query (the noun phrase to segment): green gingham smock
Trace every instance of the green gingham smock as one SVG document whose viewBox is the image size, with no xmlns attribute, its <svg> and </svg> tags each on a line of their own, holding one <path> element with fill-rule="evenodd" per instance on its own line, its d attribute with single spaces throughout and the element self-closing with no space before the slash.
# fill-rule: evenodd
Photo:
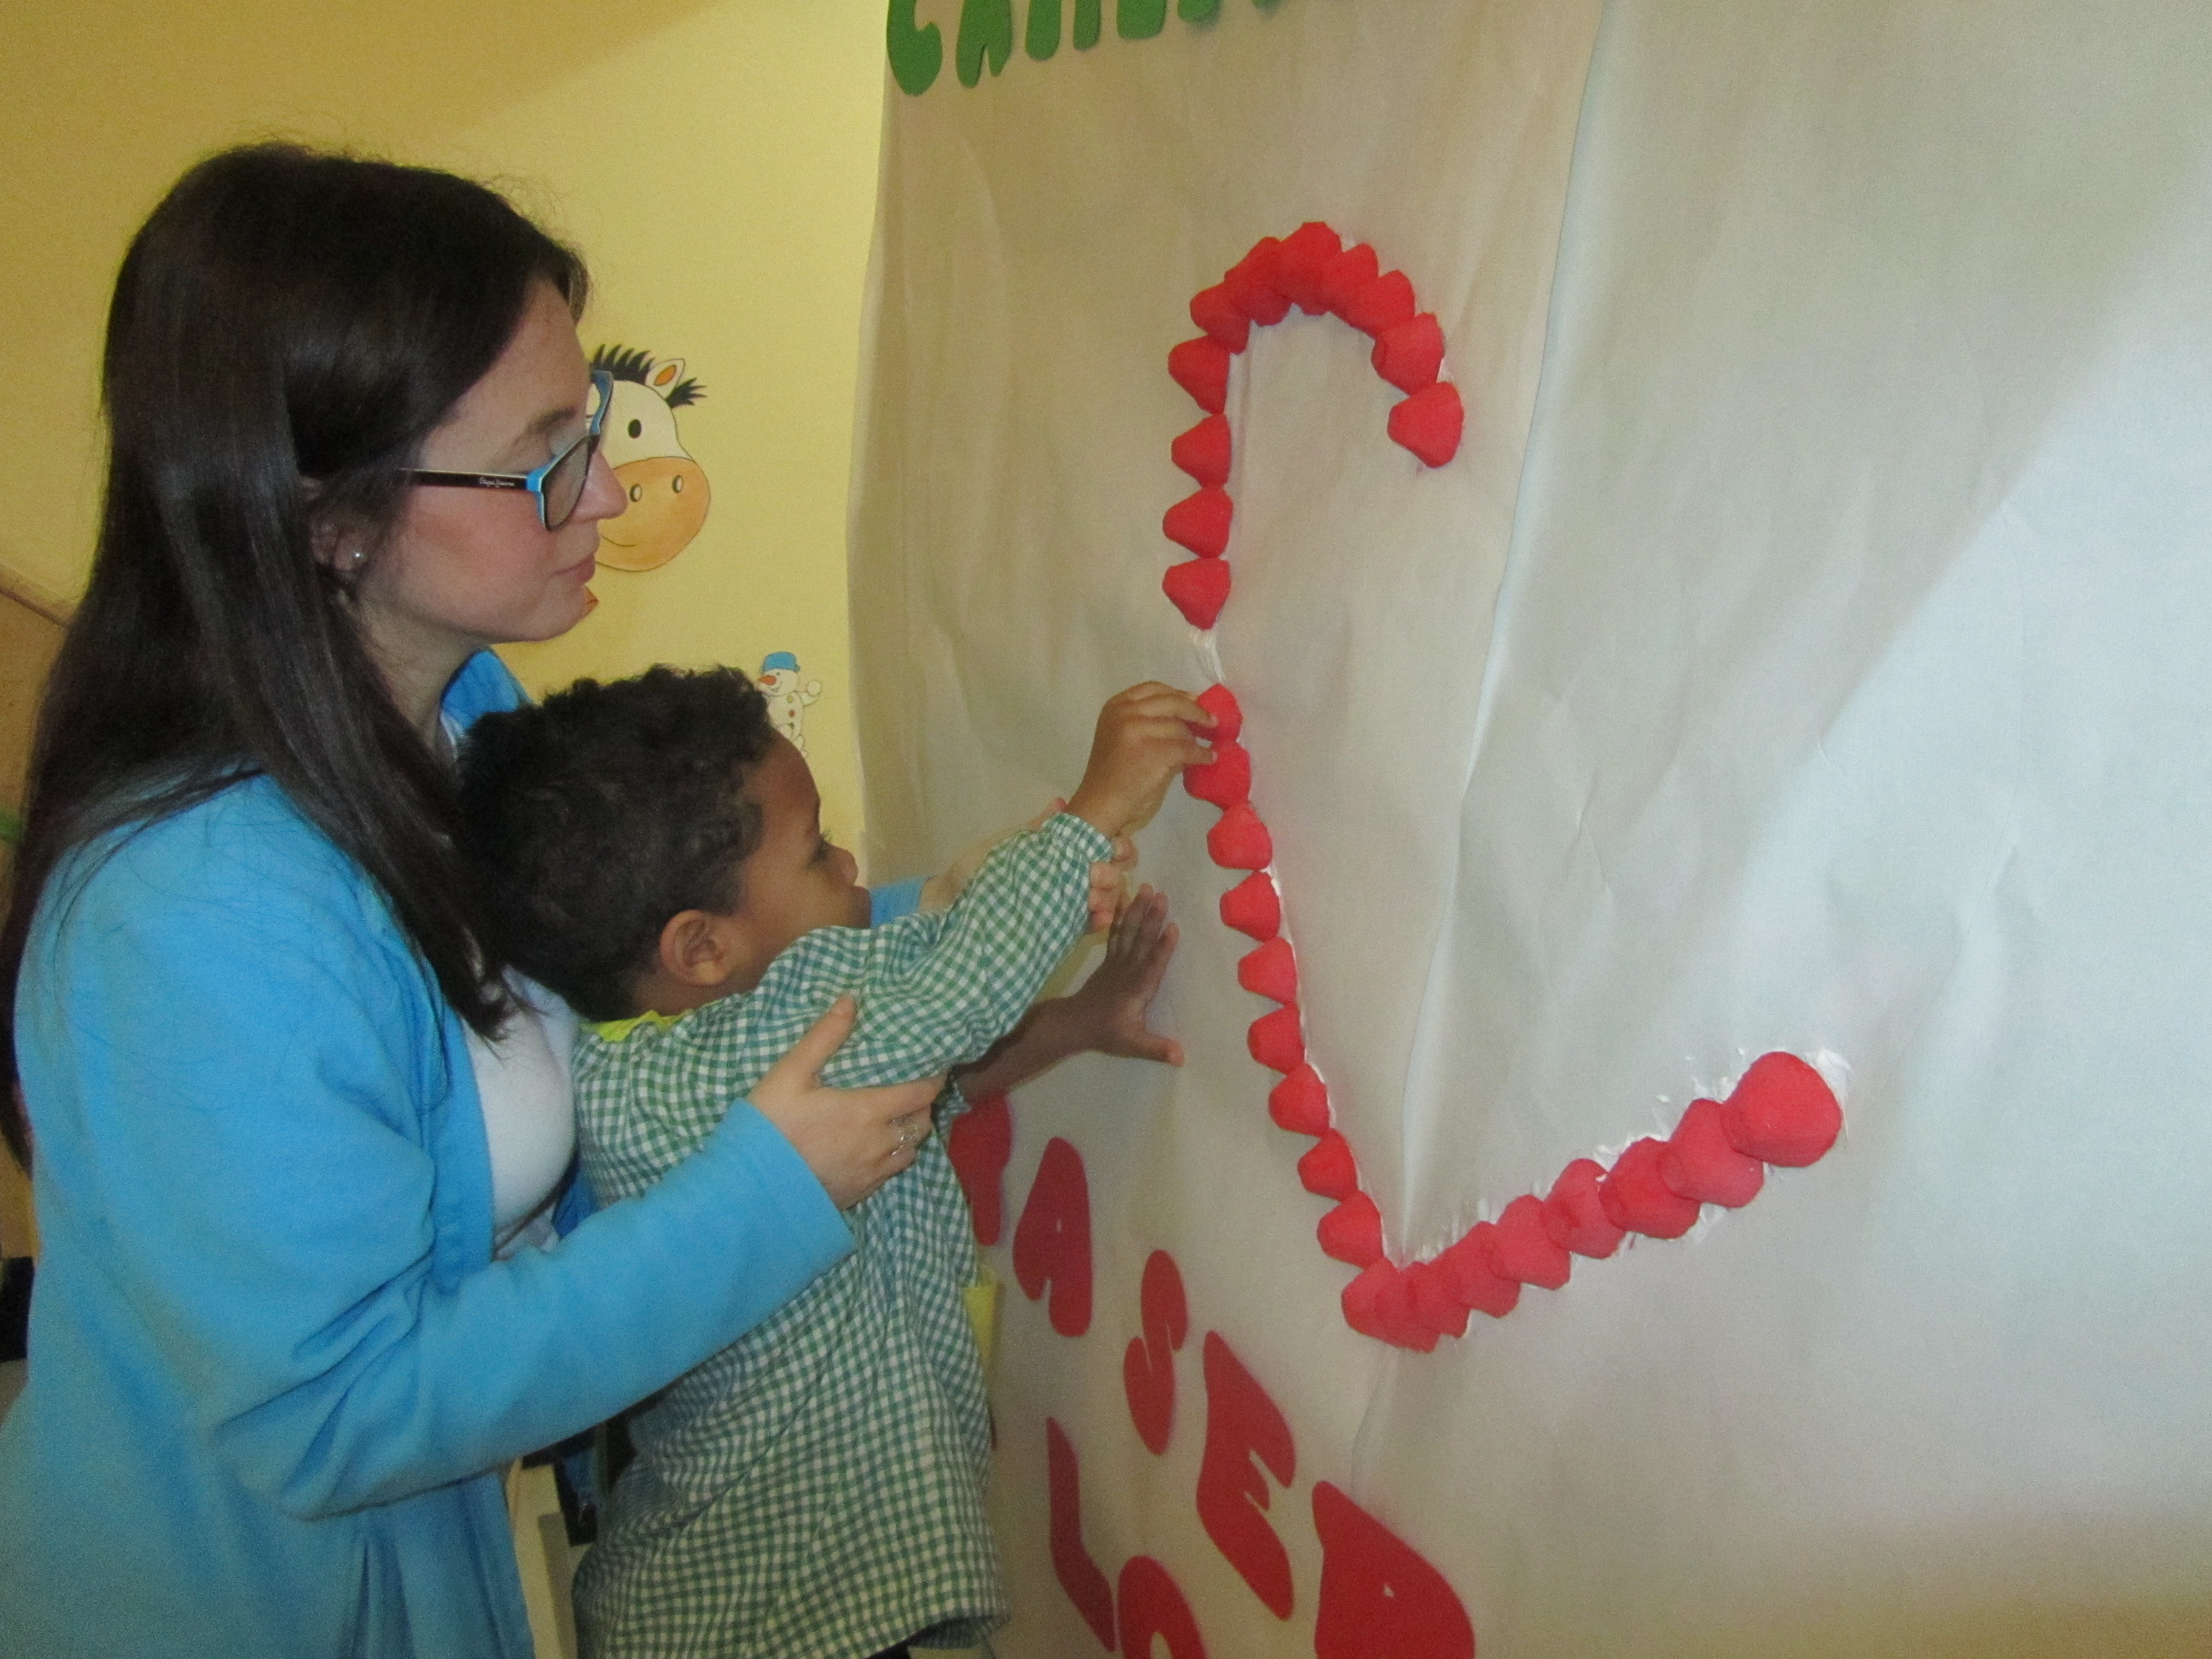
<svg viewBox="0 0 2212 1659">
<path fill-rule="evenodd" d="M 1006 1599 L 983 1504 L 990 1437 L 984 1380 L 963 1296 L 976 1265 L 968 1209 L 939 1134 L 909 1169 L 848 1213 L 855 1251 L 749 1334 L 688 1373 L 629 1417 L 637 1455 L 609 1497 L 599 1541 L 580 1565 L 574 1593 L 586 1653 L 611 1659 L 860 1659 L 919 1635 L 940 1646 L 974 1645 L 1006 1617 Z M 848 1088 L 910 1079 L 977 1058 L 1012 1027 L 1085 924 L 1090 865 L 1111 856 L 1110 842 L 1082 821 L 1065 815 L 1001 843 L 949 912 L 913 915 L 874 928 L 811 932 L 776 958 L 755 991 L 720 1000 L 677 1019 L 586 1030 L 575 1054 L 576 1109 L 585 1171 L 603 1205 L 637 1194 L 689 1154 L 841 993 L 858 994 L 860 1022 L 822 1075 Z"/>
</svg>

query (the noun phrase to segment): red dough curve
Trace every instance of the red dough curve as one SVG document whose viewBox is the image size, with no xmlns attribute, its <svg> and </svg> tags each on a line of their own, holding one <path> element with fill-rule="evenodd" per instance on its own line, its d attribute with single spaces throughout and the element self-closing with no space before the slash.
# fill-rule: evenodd
<svg viewBox="0 0 2212 1659">
<path fill-rule="evenodd" d="M 1334 1204 L 1316 1229 L 1322 1250 L 1360 1270 L 1342 1293 L 1342 1313 L 1352 1328 L 1395 1346 L 1428 1352 L 1442 1336 L 1463 1337 L 1473 1311 L 1501 1319 L 1517 1307 L 1524 1285 L 1555 1291 L 1568 1283 L 1574 1257 L 1609 1258 L 1629 1233 L 1672 1239 L 1689 1231 L 1709 1203 L 1741 1206 L 1761 1191 L 1766 1165 L 1807 1166 L 1824 1156 L 1841 1133 L 1842 1109 L 1822 1076 L 1798 1056 L 1776 1051 L 1756 1059 L 1725 1102 L 1694 1101 L 1668 1139 L 1638 1139 L 1607 1168 L 1587 1157 L 1570 1162 L 1546 1194 L 1522 1194 L 1430 1260 L 1399 1264 L 1389 1259 L 1380 1208 L 1362 1188 L 1352 1148 L 1333 1124 L 1327 1084 L 1308 1059 L 1294 948 L 1284 933 L 1271 836 L 1251 803 L 1252 757 L 1237 741 L 1243 714 L 1232 692 L 1217 684 L 1198 698 L 1213 717 L 1214 761 L 1184 775 L 1188 793 L 1222 811 L 1206 841 L 1215 864 L 1247 873 L 1219 901 L 1223 923 L 1258 942 L 1238 964 L 1239 984 L 1279 1006 L 1253 1020 L 1247 1040 L 1255 1061 L 1281 1077 L 1268 1094 L 1268 1114 L 1282 1129 L 1316 1139 L 1297 1163 L 1302 1185 Z M 1388 435 L 1431 469 L 1450 461 L 1463 440 L 1466 411 L 1457 386 L 1441 378 L 1446 343 L 1436 316 L 1424 312 L 1405 272 L 1382 270 L 1376 251 L 1364 243 L 1347 246 L 1328 224 L 1310 221 L 1284 239 L 1264 238 L 1188 307 L 1201 334 L 1170 351 L 1169 373 L 1206 414 L 1173 441 L 1172 459 L 1200 488 L 1165 512 L 1163 533 L 1197 556 L 1168 568 L 1163 590 L 1195 629 L 1211 629 L 1231 592 L 1227 549 L 1235 508 L 1228 490 L 1234 440 L 1225 411 L 1231 358 L 1247 349 L 1252 327 L 1279 324 L 1295 306 L 1308 314 L 1330 313 L 1373 337 L 1372 368 L 1406 397 L 1389 410 Z"/>
</svg>

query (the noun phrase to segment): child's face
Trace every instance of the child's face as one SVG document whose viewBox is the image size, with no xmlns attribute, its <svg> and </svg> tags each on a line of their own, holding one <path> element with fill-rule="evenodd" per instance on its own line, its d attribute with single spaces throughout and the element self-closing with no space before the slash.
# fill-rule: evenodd
<svg viewBox="0 0 2212 1659">
<path fill-rule="evenodd" d="M 820 827 L 818 793 L 804 756 L 780 735 L 752 778 L 752 794 L 763 814 L 763 840 L 741 866 L 742 902 L 739 910 L 762 967 L 808 932 L 824 927 L 866 927 L 870 919 L 868 891 L 856 883 L 857 866 L 852 854 L 828 842 Z"/>
</svg>

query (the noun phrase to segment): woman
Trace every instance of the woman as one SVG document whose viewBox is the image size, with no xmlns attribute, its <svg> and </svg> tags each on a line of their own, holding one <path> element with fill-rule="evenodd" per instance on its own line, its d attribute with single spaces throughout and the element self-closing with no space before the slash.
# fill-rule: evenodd
<svg viewBox="0 0 2212 1659">
<path fill-rule="evenodd" d="M 596 447 L 593 385 L 574 333 L 586 281 L 580 262 L 487 190 L 445 174 L 266 145 L 220 155 L 185 175 L 133 241 L 112 297 L 104 374 L 112 460 L 94 573 L 42 706 L 29 815 L 0 961 L 16 1015 L 9 1060 L 35 1130 L 42 1254 L 27 1387 L 0 1433 L 0 1651 L 27 1656 L 526 1656 L 531 1650 L 495 1468 L 648 1395 L 756 1323 L 851 1247 L 838 1212 L 908 1161 L 902 1119 L 928 1103 L 935 1082 L 840 1095 L 812 1076 L 843 1032 L 825 1019 L 703 1150 L 647 1195 L 582 1220 L 556 1243 L 547 1224 L 572 1136 L 560 1024 L 494 961 L 453 851 L 453 737 L 521 694 L 486 646 L 558 635 L 585 614 L 597 529 L 623 498 Z"/>
</svg>

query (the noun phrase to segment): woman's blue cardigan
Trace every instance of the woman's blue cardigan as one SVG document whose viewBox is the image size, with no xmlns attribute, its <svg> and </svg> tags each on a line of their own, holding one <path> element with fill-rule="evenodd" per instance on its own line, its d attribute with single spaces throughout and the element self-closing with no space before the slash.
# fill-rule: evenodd
<svg viewBox="0 0 2212 1659">
<path fill-rule="evenodd" d="M 494 1261 L 488 1149 L 462 1030 L 367 877 L 263 780 L 246 782 L 66 866 L 43 901 L 15 1012 L 22 1079 L 35 1132 L 41 1249 L 27 1386 L 0 1433 L 0 1653 L 30 1659 L 528 1658 L 532 1648 L 497 1471 L 509 1459 L 597 1422 L 652 1392 L 754 1325 L 851 1248 L 847 1226 L 782 1135 L 742 1102 L 704 1148 L 649 1194 L 585 1218 L 553 1249 Z M 457 677 L 446 708 L 465 723 L 522 695 L 488 653 Z"/>
</svg>

